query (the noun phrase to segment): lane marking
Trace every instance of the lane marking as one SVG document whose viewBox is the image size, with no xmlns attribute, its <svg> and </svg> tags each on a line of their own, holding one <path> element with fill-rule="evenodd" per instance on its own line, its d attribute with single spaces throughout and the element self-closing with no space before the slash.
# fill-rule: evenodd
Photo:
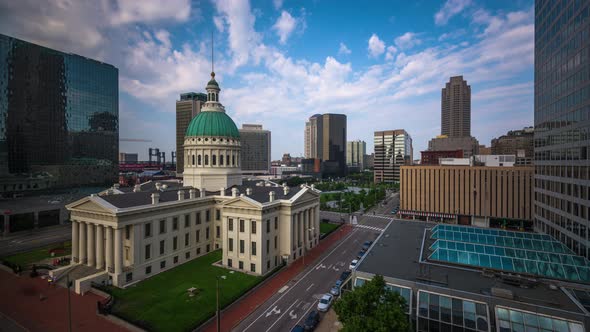
<svg viewBox="0 0 590 332">
<path fill-rule="evenodd" d="M 297 300 L 291 304 L 285 311 L 283 314 L 278 317 L 275 321 L 266 331 L 267 332 L 271 330 L 274 325 L 281 320 L 284 315 L 300 300 Z"/>
<path fill-rule="evenodd" d="M 299 324 L 300 321 L 306 317 L 309 311 L 310 310 L 312 310 L 310 309 L 314 307 L 314 306 L 317 301 L 318 300 L 314 301 L 304 313 L 301 317 L 295 324 L 291 329 L 291 330 L 298 324 Z"/>
<path fill-rule="evenodd" d="M 323 260 L 318 263 L 318 267 L 320 265 L 328 258 L 341 246 L 353 235 L 356 234 L 356 229 L 353 229 L 349 235 L 348 235 L 343 239 L 341 239 L 340 243 L 322 259 Z M 270 306 L 274 305 L 279 301 L 287 294 L 292 290 L 294 289 L 296 285 L 308 276 L 314 269 L 311 269 L 301 278 L 289 289 L 285 292 L 273 303 Z M 244 331 L 248 330 L 253 325 L 266 313 L 263 312 L 242 331 Z"/>
<path fill-rule="evenodd" d="M 278 293 L 282 293 L 288 289 L 290 287 L 287 285 L 283 286 L 278 292 Z"/>
<path fill-rule="evenodd" d="M 314 283 L 312 283 L 306 290 L 306 292 L 309 291 L 310 288 L 314 286 Z"/>
</svg>

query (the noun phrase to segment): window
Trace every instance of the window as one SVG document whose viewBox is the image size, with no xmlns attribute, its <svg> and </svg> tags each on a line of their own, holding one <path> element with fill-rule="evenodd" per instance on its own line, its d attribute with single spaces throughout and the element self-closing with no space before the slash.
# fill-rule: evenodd
<svg viewBox="0 0 590 332">
<path fill-rule="evenodd" d="M 216 155 L 212 155 L 212 165 L 215 166 L 216 166 Z"/>
<path fill-rule="evenodd" d="M 144 226 L 144 234 L 145 234 L 144 238 L 152 237 L 151 236 L 151 223 L 146 223 Z"/>
<path fill-rule="evenodd" d="M 179 257 L 178 256 L 174 256 L 173 259 L 173 263 L 176 264 L 178 263 Z"/>
<path fill-rule="evenodd" d="M 216 226 L 216 238 L 219 238 L 220 236 L 220 226 Z"/>
<path fill-rule="evenodd" d="M 209 165 L 209 157 L 210 156 L 206 155 L 204 157 L 204 165 Z"/>
<path fill-rule="evenodd" d="M 126 246 L 125 246 L 124 250 L 125 256 L 125 260 L 130 260 L 130 247 Z"/>
<path fill-rule="evenodd" d="M 190 216 L 188 213 L 186 216 L 185 214 L 184 227 L 186 228 L 190 227 Z"/>
<path fill-rule="evenodd" d="M 149 244 L 145 246 L 145 260 L 149 260 L 151 257 L 151 245 Z"/>
<path fill-rule="evenodd" d="M 275 217 L 274 222 L 274 228 L 275 230 L 278 229 L 278 217 Z"/>
<path fill-rule="evenodd" d="M 221 214 L 221 213 L 220 209 L 216 209 L 216 220 L 220 220 Z"/>
<path fill-rule="evenodd" d="M 239 261 L 239 269 L 243 270 L 243 261 Z"/>
<path fill-rule="evenodd" d="M 185 259 L 188 259 L 186 260 L 190 259 L 190 252 L 186 252 L 185 255 Z"/>
<path fill-rule="evenodd" d="M 256 221 L 252 220 L 251 223 L 251 232 L 252 234 L 256 234 Z"/>
<path fill-rule="evenodd" d="M 274 239 L 274 248 L 277 249 L 277 236 L 275 236 Z"/>
<path fill-rule="evenodd" d="M 173 239 L 173 251 L 177 250 L 178 245 L 177 236 L 174 236 Z"/>
<path fill-rule="evenodd" d="M 197 156 L 197 161 L 198 165 L 201 165 L 202 163 L 202 156 L 200 155 Z"/>
<path fill-rule="evenodd" d="M 164 254 L 165 250 L 165 240 L 161 240 L 160 243 L 160 255 Z"/>
<path fill-rule="evenodd" d="M 209 237 L 209 227 L 207 227 L 206 230 L 206 238 L 208 241 Z"/>
<path fill-rule="evenodd" d="M 130 273 L 127 273 L 126 276 L 126 282 L 131 282 L 133 277 L 133 275 L 130 271 Z"/>
<path fill-rule="evenodd" d="M 269 247 L 270 247 L 269 243 L 269 239 L 267 239 L 266 242 L 266 252 L 268 255 L 269 251 Z"/>
<path fill-rule="evenodd" d="M 130 231 L 131 227 L 130 225 L 126 225 L 125 228 L 125 239 L 129 240 L 130 238 Z"/>
<path fill-rule="evenodd" d="M 200 240 L 200 230 L 197 230 L 196 233 L 196 242 L 197 244 Z"/>
<path fill-rule="evenodd" d="M 219 157 L 219 163 L 222 167 L 224 163 L 224 157 L 222 153 Z"/>
<path fill-rule="evenodd" d="M 251 254 L 255 256 L 257 254 L 256 251 L 256 242 L 252 241 L 254 242 L 251 242 Z"/>
<path fill-rule="evenodd" d="M 270 220 L 266 220 L 266 232 L 269 233 L 270 231 Z"/>
<path fill-rule="evenodd" d="M 244 252 L 244 246 L 245 248 L 244 240 L 240 240 L 240 249 L 239 251 L 242 255 Z"/>
<path fill-rule="evenodd" d="M 160 264 L 160 268 L 163 269 L 166 267 L 166 261 L 164 260 L 165 261 L 161 261 Z"/>
<path fill-rule="evenodd" d="M 232 259 L 228 259 L 227 263 L 228 267 L 232 267 Z"/>
<path fill-rule="evenodd" d="M 195 165 L 195 156 L 193 155 L 191 155 L 192 163 L 192 165 Z"/>
<path fill-rule="evenodd" d="M 210 210 L 206 210 L 206 222 L 210 222 Z"/>
<path fill-rule="evenodd" d="M 228 221 L 228 229 L 229 231 L 233 231 L 233 219 L 229 218 Z"/>
<path fill-rule="evenodd" d="M 229 238 L 228 241 L 228 247 L 229 247 L 228 249 L 231 253 L 233 250 L 233 238 Z"/>
<path fill-rule="evenodd" d="M 201 251 L 201 248 L 197 248 L 196 250 L 196 254 L 199 255 L 200 255 Z"/>
<path fill-rule="evenodd" d="M 185 233 L 185 247 L 188 246 L 189 246 L 189 233 Z"/>
<path fill-rule="evenodd" d="M 250 270 L 252 272 L 256 272 L 256 265 L 253 263 L 251 263 Z"/>
<path fill-rule="evenodd" d="M 206 247 L 206 252 L 208 253 L 210 250 L 210 244 L 207 244 Z"/>
<path fill-rule="evenodd" d="M 196 225 L 200 225 L 201 223 L 201 211 L 197 211 L 199 212 L 196 212 Z"/>
<path fill-rule="evenodd" d="M 151 274 L 152 269 L 151 266 L 147 266 L 145 269 L 145 274 L 148 275 L 146 274 Z"/>
<path fill-rule="evenodd" d="M 178 217 L 174 217 L 173 220 L 173 228 L 174 232 L 176 230 L 178 230 Z"/>
<path fill-rule="evenodd" d="M 270 260 L 267 260 L 267 269 L 270 269 Z"/>
<path fill-rule="evenodd" d="M 245 221 L 241 219 L 239 222 L 240 232 L 244 232 L 244 231 L 245 225 L 244 227 Z"/>
<path fill-rule="evenodd" d="M 162 234 L 166 232 L 165 221 L 166 220 L 160 220 L 159 224 L 159 228 L 160 234 Z"/>
</svg>

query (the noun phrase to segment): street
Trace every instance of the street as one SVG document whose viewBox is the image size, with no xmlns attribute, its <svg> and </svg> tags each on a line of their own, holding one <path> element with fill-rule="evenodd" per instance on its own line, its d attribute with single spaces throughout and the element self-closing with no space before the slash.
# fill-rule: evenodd
<svg viewBox="0 0 590 332">
<path fill-rule="evenodd" d="M 71 240 L 71 228 L 70 224 L 54 226 L 11 234 L 5 237 L 0 237 L 0 257 L 27 251 L 37 248 L 52 244 Z"/>
<path fill-rule="evenodd" d="M 356 227 L 347 237 L 336 243 L 321 256 L 315 264 L 311 265 L 288 283 L 244 320 L 234 327 L 234 331 L 289 331 L 297 324 L 302 324 L 310 311 L 316 309 L 318 300 L 323 294 L 328 293 L 342 272 L 348 270 L 348 266 L 352 260 L 356 258 L 357 254 L 361 249 L 363 242 L 375 239 L 388 224 L 389 220 L 379 216 L 363 216 Z"/>
</svg>

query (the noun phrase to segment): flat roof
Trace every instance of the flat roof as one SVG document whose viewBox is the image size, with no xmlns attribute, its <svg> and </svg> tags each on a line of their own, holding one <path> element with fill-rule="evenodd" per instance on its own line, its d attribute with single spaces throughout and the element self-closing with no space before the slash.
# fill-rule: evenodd
<svg viewBox="0 0 590 332">
<path fill-rule="evenodd" d="M 437 225 L 433 223 L 410 221 L 396 221 L 392 222 L 363 258 L 356 270 L 358 272 L 398 279 L 412 283 L 417 283 L 433 285 L 455 291 L 460 291 L 475 294 L 481 296 L 491 296 L 491 288 L 499 288 L 511 291 L 514 296 L 513 300 L 522 304 L 530 304 L 584 315 L 586 314 L 565 292 L 551 289 L 549 283 L 538 280 L 529 284 L 529 288 L 520 287 L 504 281 L 500 274 L 475 268 L 467 268 L 441 262 L 429 262 L 425 260 L 430 252 L 428 249 L 433 242 L 426 233 Z M 557 280 L 551 284 L 561 285 Z"/>
</svg>

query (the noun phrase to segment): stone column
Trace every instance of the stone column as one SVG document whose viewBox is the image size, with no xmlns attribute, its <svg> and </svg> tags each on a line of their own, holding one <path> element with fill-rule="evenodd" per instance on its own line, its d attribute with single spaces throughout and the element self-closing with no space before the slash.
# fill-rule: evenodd
<svg viewBox="0 0 590 332">
<path fill-rule="evenodd" d="M 77 263 L 79 260 L 79 223 L 75 221 L 71 221 L 72 231 L 72 248 L 71 246 L 72 252 L 71 263 Z"/>
<path fill-rule="evenodd" d="M 114 271 L 115 269 L 115 274 L 118 275 L 122 273 L 123 263 L 123 256 L 122 237 L 122 233 L 123 229 L 121 228 L 116 228 L 118 229 L 114 229 L 115 234 L 114 239 L 115 237 L 114 246 L 114 258 L 115 264 Z"/>
<path fill-rule="evenodd" d="M 106 243 L 105 245 L 106 249 L 106 253 L 105 257 L 106 267 L 105 266 L 106 271 L 111 273 L 114 271 L 113 268 L 113 236 L 112 231 L 113 231 L 112 227 L 105 227 L 106 237 Z"/>
<path fill-rule="evenodd" d="M 295 218 L 295 214 L 293 214 L 292 213 L 290 222 L 291 224 L 291 230 L 290 228 L 291 236 L 291 250 L 293 250 L 296 246 L 296 235 Z"/>
<path fill-rule="evenodd" d="M 90 266 L 94 267 L 95 265 L 95 249 L 96 251 L 95 242 L 95 236 L 94 231 L 95 225 L 93 224 L 88 224 L 87 227 L 87 256 L 88 260 L 87 261 L 87 265 Z"/>
<path fill-rule="evenodd" d="M 299 243 L 297 244 L 304 244 L 305 239 L 304 228 L 302 213 L 303 212 L 299 212 L 298 215 L 299 233 Z"/>
<path fill-rule="evenodd" d="M 81 222 L 79 226 L 79 261 L 82 265 L 87 263 L 87 258 L 86 254 L 87 250 L 86 243 L 86 234 L 87 236 L 86 228 L 86 224 Z"/>
<path fill-rule="evenodd" d="M 104 236 L 103 231 L 104 227 L 101 225 L 96 225 L 96 268 L 99 269 L 103 269 L 104 265 Z"/>
<path fill-rule="evenodd" d="M 311 213 L 311 209 L 307 209 L 307 222 L 309 231 L 308 232 L 308 239 L 307 244 L 310 249 L 312 248 L 312 245 L 309 243 L 313 240 L 315 232 L 315 228 L 312 222 Z"/>
<path fill-rule="evenodd" d="M 320 211 L 319 206 L 316 206 L 314 209 L 316 233 L 316 241 L 319 242 L 320 230 Z"/>
</svg>

